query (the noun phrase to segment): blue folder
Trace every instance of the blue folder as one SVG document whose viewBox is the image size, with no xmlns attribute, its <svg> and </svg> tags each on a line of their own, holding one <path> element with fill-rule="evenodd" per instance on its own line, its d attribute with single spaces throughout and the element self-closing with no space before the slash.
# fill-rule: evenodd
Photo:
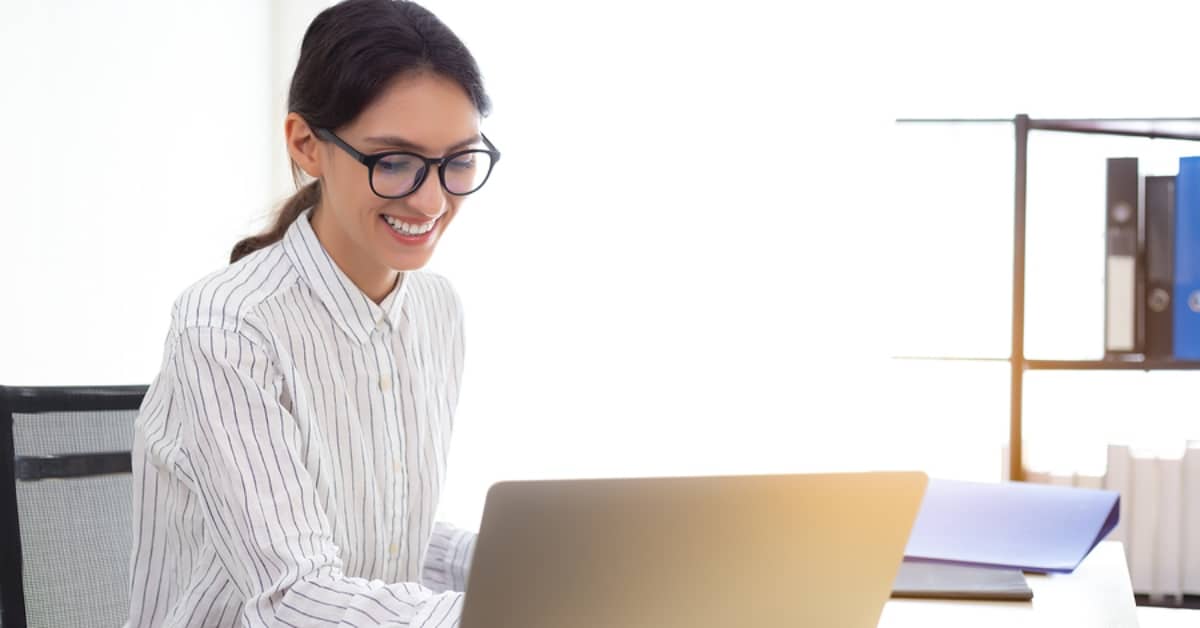
<svg viewBox="0 0 1200 628">
<path fill-rule="evenodd" d="M 1173 313 L 1173 341 L 1174 357 L 1178 359 L 1200 359 L 1200 157 L 1182 157 L 1179 162 L 1179 169 L 1176 179 L 1175 245 Z"/>
<path fill-rule="evenodd" d="M 905 554 L 906 558 L 970 565 L 1011 568 L 1031 572 L 1072 572 L 1094 547 L 1116 526 L 1119 516 L 1119 493 L 1112 491 L 1014 482 L 981 483 L 931 479 L 909 539 Z"/>
</svg>

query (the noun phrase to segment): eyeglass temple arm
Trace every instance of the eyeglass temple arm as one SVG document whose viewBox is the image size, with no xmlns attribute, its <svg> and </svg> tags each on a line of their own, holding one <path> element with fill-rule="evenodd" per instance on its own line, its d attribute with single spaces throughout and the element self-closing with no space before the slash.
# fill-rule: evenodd
<svg viewBox="0 0 1200 628">
<path fill-rule="evenodd" d="M 486 134 L 481 133 L 481 137 L 484 142 L 493 155 L 493 163 L 499 160 L 501 155 L 500 151 L 496 148 L 494 144 L 487 138 Z"/>
<path fill-rule="evenodd" d="M 331 131 L 325 128 L 314 128 L 314 132 L 320 137 L 334 143 L 345 151 L 356 160 L 365 165 L 370 166 L 369 160 L 368 156 L 362 153 L 345 142 Z"/>
</svg>

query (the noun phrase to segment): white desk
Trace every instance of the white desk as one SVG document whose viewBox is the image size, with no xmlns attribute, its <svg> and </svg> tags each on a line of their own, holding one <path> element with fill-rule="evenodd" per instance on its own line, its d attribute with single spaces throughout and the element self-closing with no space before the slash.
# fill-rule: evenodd
<svg viewBox="0 0 1200 628">
<path fill-rule="evenodd" d="M 1072 574 L 1025 575 L 1035 597 L 1029 602 L 1000 602 L 894 599 L 887 601 L 878 626 L 882 628 L 929 628 L 933 627 L 1010 628 L 1070 627 L 1103 628 L 1138 628 L 1137 615 L 1123 548 L 1119 542 L 1106 541 L 1097 546 Z"/>
</svg>

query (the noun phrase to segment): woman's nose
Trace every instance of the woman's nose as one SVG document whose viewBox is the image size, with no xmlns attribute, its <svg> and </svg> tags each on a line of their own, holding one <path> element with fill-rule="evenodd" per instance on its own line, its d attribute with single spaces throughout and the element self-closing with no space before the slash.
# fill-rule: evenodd
<svg viewBox="0 0 1200 628">
<path fill-rule="evenodd" d="M 408 196 L 409 204 L 415 209 L 432 218 L 439 216 L 444 212 L 447 199 L 439 178 L 437 170 L 431 168 L 417 190 Z"/>
</svg>

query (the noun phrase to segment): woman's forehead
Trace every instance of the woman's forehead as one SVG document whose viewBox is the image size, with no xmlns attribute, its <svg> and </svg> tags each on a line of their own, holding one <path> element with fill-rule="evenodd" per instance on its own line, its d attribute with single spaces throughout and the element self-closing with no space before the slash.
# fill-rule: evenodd
<svg viewBox="0 0 1200 628">
<path fill-rule="evenodd" d="M 360 138 L 402 138 L 416 147 L 421 147 L 431 151 L 446 148 L 477 136 L 479 132 L 479 113 L 463 88 L 452 80 L 430 73 L 421 73 L 402 77 L 391 82 L 374 102 L 363 111 L 352 127 Z"/>
</svg>

